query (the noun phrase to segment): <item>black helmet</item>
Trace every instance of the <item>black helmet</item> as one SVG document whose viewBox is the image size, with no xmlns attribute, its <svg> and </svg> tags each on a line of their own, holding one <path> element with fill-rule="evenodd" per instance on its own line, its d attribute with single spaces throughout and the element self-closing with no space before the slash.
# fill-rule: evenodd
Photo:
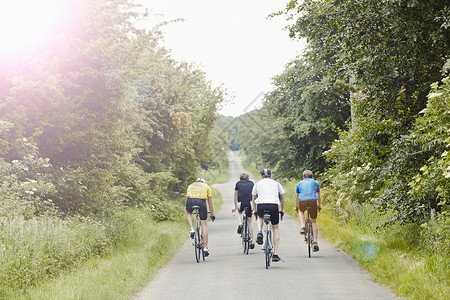
<svg viewBox="0 0 450 300">
<path fill-rule="evenodd" d="M 265 169 L 261 170 L 261 176 L 271 176 L 271 170 L 269 169 Z"/>
</svg>

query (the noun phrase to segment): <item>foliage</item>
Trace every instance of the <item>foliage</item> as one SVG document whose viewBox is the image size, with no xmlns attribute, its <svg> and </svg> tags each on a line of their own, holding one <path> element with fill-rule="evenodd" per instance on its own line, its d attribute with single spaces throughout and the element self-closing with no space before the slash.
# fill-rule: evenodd
<svg viewBox="0 0 450 300">
<path fill-rule="evenodd" d="M 211 141 L 210 143 L 211 153 L 209 161 L 206 161 L 203 166 L 204 169 L 228 169 L 228 164 L 227 153 L 230 143 L 228 135 L 219 127 L 215 126 L 211 133 Z"/>
<path fill-rule="evenodd" d="M 392 209 L 398 214 L 394 217 L 404 222 L 426 222 L 434 211 L 441 213 L 442 207 L 434 186 L 439 181 L 428 177 L 430 185 L 423 184 L 413 196 L 410 191 L 417 175 L 425 170 L 435 157 L 440 157 L 443 152 L 442 145 L 437 147 L 423 147 L 419 139 L 414 137 L 416 119 L 426 106 L 431 83 L 441 79 L 442 73 L 449 72 L 444 68 L 450 40 L 448 33 L 448 3 L 444 1 L 398 1 L 394 0 L 372 1 L 289 1 L 284 11 L 277 14 L 285 14 L 295 22 L 289 27 L 290 37 L 306 38 L 309 44 L 306 55 L 317 75 L 326 73 L 328 77 L 350 83 L 349 89 L 353 94 L 351 100 L 352 128 L 349 132 L 341 131 L 339 138 L 326 153 L 329 160 L 327 182 L 353 202 L 368 203 L 383 209 Z M 301 113 L 298 119 L 306 117 Z"/>
<path fill-rule="evenodd" d="M 52 199 L 55 194 L 55 186 L 52 182 L 50 174 L 51 166 L 48 159 L 39 158 L 36 145 L 24 138 L 23 140 L 17 142 L 16 155 L 16 159 L 9 162 L 0 159 L 0 217 L 12 217 L 23 216 L 26 218 L 33 218 L 34 215 L 38 215 L 47 212 L 54 212 Z"/>
<path fill-rule="evenodd" d="M 315 173 L 323 172 L 327 164 L 322 153 L 330 148 L 332 141 L 338 137 L 338 130 L 346 128 L 346 123 L 350 115 L 350 109 L 348 95 L 348 91 L 345 86 L 336 84 L 336 80 L 317 72 L 318 67 L 303 59 L 296 59 L 287 65 L 284 72 L 274 78 L 275 89 L 266 96 L 265 106 L 273 115 L 273 119 L 280 125 L 287 140 L 287 144 L 280 162 L 278 170 L 288 177 L 295 177 L 301 170 L 310 169 Z"/>
</svg>

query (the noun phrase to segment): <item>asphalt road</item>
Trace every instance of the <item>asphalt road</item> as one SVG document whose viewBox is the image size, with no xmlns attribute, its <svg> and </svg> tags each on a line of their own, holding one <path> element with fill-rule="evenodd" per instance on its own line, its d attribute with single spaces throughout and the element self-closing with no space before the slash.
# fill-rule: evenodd
<svg viewBox="0 0 450 300">
<path fill-rule="evenodd" d="M 229 152 L 229 181 L 225 184 L 215 185 L 222 195 L 223 202 L 221 211 L 216 212 L 216 222 L 208 222 L 210 256 L 204 261 L 196 262 L 191 238 L 187 240 L 174 257 L 141 292 L 131 299 L 215 299 L 242 299 L 261 298 L 302 299 L 398 299 L 391 292 L 374 282 L 370 276 L 361 269 L 355 261 L 324 240 L 319 238 L 320 251 L 312 254 L 308 259 L 306 246 L 299 233 L 299 222 L 294 218 L 286 215 L 280 225 L 280 238 L 279 255 L 285 262 L 272 263 L 271 269 L 265 269 L 264 254 L 258 245 L 247 255 L 243 255 L 240 237 L 236 232 L 238 219 L 230 213 L 233 206 L 234 186 L 239 179 L 239 174 L 244 171 L 238 152 Z"/>
</svg>

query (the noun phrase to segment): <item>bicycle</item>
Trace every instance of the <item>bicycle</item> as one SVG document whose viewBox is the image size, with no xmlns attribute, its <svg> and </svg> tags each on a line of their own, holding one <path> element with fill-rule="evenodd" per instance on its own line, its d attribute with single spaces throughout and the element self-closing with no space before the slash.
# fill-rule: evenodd
<svg viewBox="0 0 450 300">
<path fill-rule="evenodd" d="M 274 254 L 273 251 L 273 233 L 272 228 L 270 211 L 268 210 L 264 210 L 264 214 L 263 218 L 265 226 L 264 227 L 264 240 L 263 249 L 265 253 L 265 263 L 266 269 L 270 269 L 270 264 L 272 260 Z M 283 215 L 280 211 L 281 217 L 280 221 L 281 220 L 283 219 Z"/>
<path fill-rule="evenodd" d="M 242 239 L 243 251 L 244 254 L 248 255 L 251 240 L 249 224 L 248 223 L 248 219 L 245 211 L 247 211 L 244 208 L 243 216 L 243 220 L 241 236 Z"/>
<path fill-rule="evenodd" d="M 200 259 L 202 258 L 204 262 L 205 258 L 205 257 L 203 249 L 203 242 L 201 232 L 200 218 L 199 211 L 200 207 L 198 205 L 194 205 L 193 207 L 192 205 L 193 211 L 193 215 L 195 215 L 194 221 L 195 223 L 195 230 L 193 246 L 194 246 L 195 255 L 197 263 L 199 263 Z"/>
<path fill-rule="evenodd" d="M 308 256 L 311 257 L 311 249 L 313 246 L 313 235 L 312 220 L 310 216 L 310 212 L 309 211 L 311 207 L 306 207 L 305 222 L 305 241 L 307 245 Z"/>
<path fill-rule="evenodd" d="M 272 259 L 273 255 L 273 242 L 272 231 L 271 216 L 268 210 L 267 210 L 263 212 L 265 213 L 263 218 L 265 226 L 264 227 L 264 243 L 263 247 L 265 254 L 265 265 L 266 269 L 270 268 L 270 263 Z"/>
</svg>

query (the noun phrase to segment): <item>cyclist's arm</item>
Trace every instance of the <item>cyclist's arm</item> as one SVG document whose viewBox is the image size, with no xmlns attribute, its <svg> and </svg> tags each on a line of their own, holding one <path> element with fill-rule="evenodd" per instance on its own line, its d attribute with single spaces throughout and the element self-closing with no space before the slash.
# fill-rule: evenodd
<svg viewBox="0 0 450 300">
<path fill-rule="evenodd" d="M 318 192 L 318 198 L 317 203 L 319 211 L 321 208 L 321 199 L 320 192 Z"/>
<path fill-rule="evenodd" d="M 212 196 L 208 196 L 208 198 L 207 199 L 210 212 L 210 216 L 214 216 L 214 211 L 212 199 Z"/>
<path fill-rule="evenodd" d="M 284 214 L 284 209 L 285 203 L 284 194 L 280 194 L 279 199 L 280 197 L 280 202 L 281 210 Z"/>
<path fill-rule="evenodd" d="M 257 209 L 256 211 L 256 206 L 255 195 L 252 194 L 252 204 L 253 210 L 256 214 Z"/>
<path fill-rule="evenodd" d="M 299 193 L 296 193 L 295 205 L 295 209 L 298 215 L 299 211 Z"/>
</svg>

